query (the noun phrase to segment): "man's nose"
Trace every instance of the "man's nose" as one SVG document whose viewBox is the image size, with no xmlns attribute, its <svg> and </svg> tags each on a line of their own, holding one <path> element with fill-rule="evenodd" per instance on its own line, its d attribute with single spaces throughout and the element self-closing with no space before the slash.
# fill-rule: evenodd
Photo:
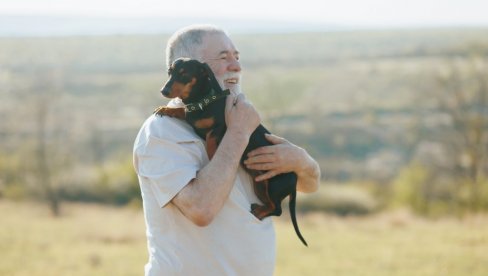
<svg viewBox="0 0 488 276">
<path fill-rule="evenodd" d="M 235 58 L 232 58 L 232 60 L 229 65 L 228 68 L 229 71 L 236 72 L 240 72 L 241 70 L 240 62 Z"/>
</svg>

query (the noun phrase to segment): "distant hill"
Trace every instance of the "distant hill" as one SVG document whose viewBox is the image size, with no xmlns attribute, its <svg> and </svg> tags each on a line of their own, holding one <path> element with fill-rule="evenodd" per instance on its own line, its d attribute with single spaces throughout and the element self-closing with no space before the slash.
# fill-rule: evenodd
<svg viewBox="0 0 488 276">
<path fill-rule="evenodd" d="M 348 28 L 344 27 L 331 25 L 284 21 L 251 20 L 222 18 L 201 17 L 197 18 L 193 17 L 139 17 L 135 18 L 109 17 L 58 16 L 30 16 L 0 15 L 0 37 L 47 36 L 99 35 L 130 34 L 146 34 L 171 33 L 184 26 L 199 23 L 214 24 L 220 26 L 229 31 L 235 33 L 274 33 L 316 31 L 325 31 L 344 30 Z"/>
</svg>

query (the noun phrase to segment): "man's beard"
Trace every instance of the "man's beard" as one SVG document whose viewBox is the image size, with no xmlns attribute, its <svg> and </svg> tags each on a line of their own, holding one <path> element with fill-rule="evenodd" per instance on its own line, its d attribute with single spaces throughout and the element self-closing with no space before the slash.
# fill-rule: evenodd
<svg viewBox="0 0 488 276">
<path fill-rule="evenodd" d="M 237 95 L 241 93 L 242 93 L 241 86 L 240 84 L 238 84 L 234 85 L 231 89 L 230 87 L 230 92 L 235 95 Z"/>
<path fill-rule="evenodd" d="M 241 73 L 232 72 L 228 72 L 223 75 L 222 78 L 218 79 L 218 81 L 222 89 L 229 89 L 232 94 L 237 95 L 241 93 L 242 93 L 241 86 L 242 81 L 242 77 Z M 228 84 L 224 82 L 224 80 L 234 78 L 238 79 L 238 80 L 237 84 Z"/>
</svg>

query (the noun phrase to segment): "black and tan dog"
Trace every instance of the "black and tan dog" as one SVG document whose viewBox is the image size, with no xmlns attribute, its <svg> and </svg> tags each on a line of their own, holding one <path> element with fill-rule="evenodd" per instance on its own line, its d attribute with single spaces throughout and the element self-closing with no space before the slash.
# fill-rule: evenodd
<svg viewBox="0 0 488 276">
<path fill-rule="evenodd" d="M 206 140 L 206 149 L 210 160 L 213 156 L 226 131 L 225 118 L 225 110 L 226 98 L 230 90 L 222 90 L 209 66 L 196 60 L 180 58 L 172 64 L 168 72 L 170 78 L 163 87 L 161 93 L 166 97 L 170 98 L 179 97 L 186 106 L 180 108 L 158 107 L 154 113 L 161 116 L 165 115 L 186 120 L 200 137 Z M 263 204 L 251 204 L 251 213 L 261 220 L 269 216 L 280 216 L 282 212 L 281 203 L 284 198 L 290 196 L 289 204 L 290 214 L 295 231 L 302 242 L 307 245 L 298 228 L 295 211 L 296 199 L 296 190 L 297 176 L 293 172 L 278 175 L 268 180 L 258 182 L 254 181 L 254 191 L 256 195 Z M 260 124 L 253 133 L 241 159 L 241 164 L 246 168 L 243 163 L 248 153 L 259 147 L 271 145 L 265 138 L 265 133 L 270 133 Z M 264 171 L 246 169 L 253 179 Z"/>
</svg>

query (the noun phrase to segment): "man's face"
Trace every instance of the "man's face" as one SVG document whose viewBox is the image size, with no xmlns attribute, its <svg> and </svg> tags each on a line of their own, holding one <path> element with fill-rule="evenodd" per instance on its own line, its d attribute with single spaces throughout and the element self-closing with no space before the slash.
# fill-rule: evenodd
<svg viewBox="0 0 488 276">
<path fill-rule="evenodd" d="M 200 54 L 201 58 L 201 61 L 207 63 L 213 71 L 216 78 L 223 89 L 228 89 L 234 93 L 240 93 L 241 67 L 239 61 L 239 53 L 228 36 L 222 33 L 216 33 L 214 34 L 206 34 L 202 39 L 202 46 Z"/>
</svg>

